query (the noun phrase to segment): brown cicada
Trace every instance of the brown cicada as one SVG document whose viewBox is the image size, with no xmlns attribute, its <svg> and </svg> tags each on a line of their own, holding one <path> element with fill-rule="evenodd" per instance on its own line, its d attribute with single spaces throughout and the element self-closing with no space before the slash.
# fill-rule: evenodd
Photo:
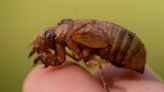
<svg viewBox="0 0 164 92">
<path fill-rule="evenodd" d="M 144 45 L 140 39 L 133 33 L 129 31 L 125 28 L 117 24 L 106 21 L 102 21 L 90 19 L 82 19 L 76 20 L 68 19 L 64 19 L 54 26 L 49 28 L 37 36 L 38 37 L 34 40 L 32 49 L 29 55 L 30 56 L 32 56 L 35 52 L 38 54 L 34 61 L 34 65 L 38 63 L 38 61 L 41 61 L 47 68 L 49 65 L 56 66 L 61 64 L 65 61 L 66 55 L 68 55 L 75 59 L 77 61 L 81 60 L 82 59 L 86 64 L 90 59 L 95 59 L 95 55 L 97 55 L 101 57 L 105 62 L 110 63 L 118 67 L 121 67 L 136 71 L 137 72 L 142 73 L 144 72 L 144 68 L 146 61 L 146 51 Z M 72 54 L 71 55 L 66 52 L 65 47 L 67 47 L 71 50 Z M 53 54 L 50 50 L 50 49 L 54 51 L 54 53 Z M 105 82 L 103 86 L 106 86 Z"/>
</svg>

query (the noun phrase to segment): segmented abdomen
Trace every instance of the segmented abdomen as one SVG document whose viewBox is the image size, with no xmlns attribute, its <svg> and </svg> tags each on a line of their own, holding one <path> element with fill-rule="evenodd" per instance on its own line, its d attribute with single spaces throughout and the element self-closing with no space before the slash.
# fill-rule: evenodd
<svg viewBox="0 0 164 92">
<path fill-rule="evenodd" d="M 104 27 L 105 29 L 104 30 L 108 36 L 109 40 L 109 43 L 111 47 L 111 49 L 109 53 L 109 61 L 113 64 L 119 67 L 124 67 L 129 69 L 134 70 L 138 72 L 143 73 L 144 69 L 144 67 L 146 60 L 146 52 L 145 48 L 143 44 L 137 36 L 133 33 L 129 31 L 125 28 L 119 25 L 113 23 L 105 22 L 99 22 L 99 26 L 103 25 L 106 27 Z"/>
</svg>

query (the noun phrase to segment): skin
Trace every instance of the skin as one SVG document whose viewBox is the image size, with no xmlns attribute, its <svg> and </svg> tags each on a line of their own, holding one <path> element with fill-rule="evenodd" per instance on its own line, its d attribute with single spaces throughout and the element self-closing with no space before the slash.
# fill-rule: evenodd
<svg viewBox="0 0 164 92">
<path fill-rule="evenodd" d="M 23 87 L 23 92 L 105 92 L 99 80 L 101 80 L 100 77 L 99 71 L 98 71 L 94 74 L 93 75 L 87 71 L 85 69 L 74 63 L 69 63 L 67 62 L 59 66 L 53 67 L 51 66 L 47 68 L 45 68 L 42 64 L 37 66 L 29 73 L 24 82 Z M 160 78 L 149 68 L 147 66 L 143 75 L 138 74 L 138 73 L 127 70 L 121 68 L 117 68 L 108 64 L 106 64 L 103 68 L 106 77 L 109 85 L 110 92 L 164 92 L 164 85 L 161 81 Z"/>
</svg>

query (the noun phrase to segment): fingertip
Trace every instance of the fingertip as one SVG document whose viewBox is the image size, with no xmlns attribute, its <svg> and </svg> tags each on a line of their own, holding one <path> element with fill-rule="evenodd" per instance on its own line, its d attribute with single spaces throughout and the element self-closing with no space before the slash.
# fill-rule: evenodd
<svg viewBox="0 0 164 92">
<path fill-rule="evenodd" d="M 23 88 L 23 92 L 43 92 L 41 91 L 48 92 L 92 92 L 90 91 L 98 92 L 102 92 L 103 88 L 91 74 L 84 69 L 82 68 L 78 65 L 74 63 L 66 63 L 62 65 L 57 67 L 51 67 L 53 66 L 46 68 L 45 69 L 43 65 L 39 65 L 36 67 L 29 73 L 24 82 Z"/>
</svg>

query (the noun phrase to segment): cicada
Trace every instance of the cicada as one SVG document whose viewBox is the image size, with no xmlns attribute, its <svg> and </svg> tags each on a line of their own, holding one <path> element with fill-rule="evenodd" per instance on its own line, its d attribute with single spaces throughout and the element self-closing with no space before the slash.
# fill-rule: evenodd
<svg viewBox="0 0 164 92">
<path fill-rule="evenodd" d="M 103 60 L 107 63 L 110 63 L 116 66 L 122 68 L 120 67 L 126 68 L 143 74 L 146 61 L 146 50 L 143 43 L 138 37 L 135 33 L 131 32 L 127 29 L 117 24 L 110 22 L 91 19 L 63 19 L 58 23 L 54 26 L 50 27 L 44 31 L 39 34 L 33 42 L 32 50 L 31 51 L 29 55 L 30 56 L 32 56 L 36 51 L 37 55 L 37 56 L 34 60 L 34 65 L 38 63 L 38 61 L 41 61 L 47 68 L 49 65 L 56 66 L 61 65 L 66 59 L 66 55 L 68 55 L 72 57 L 76 61 L 83 60 L 86 64 L 89 60 L 96 59 L 95 56 L 100 56 L 102 60 Z M 66 47 L 69 48 L 72 53 L 73 54 L 69 54 L 66 50 Z M 105 84 L 104 82 L 104 86 L 108 86 Z"/>
</svg>

